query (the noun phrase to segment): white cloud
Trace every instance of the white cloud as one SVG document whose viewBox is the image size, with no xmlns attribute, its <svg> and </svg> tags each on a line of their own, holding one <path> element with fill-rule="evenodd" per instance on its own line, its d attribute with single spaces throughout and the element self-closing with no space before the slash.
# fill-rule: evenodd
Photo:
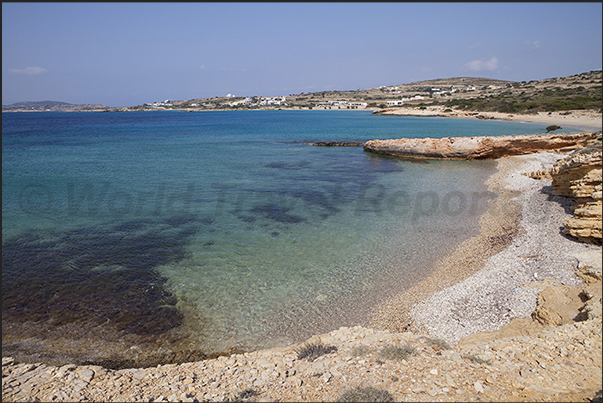
<svg viewBox="0 0 603 403">
<path fill-rule="evenodd" d="M 498 69 L 498 58 L 494 57 L 487 60 L 474 60 L 467 63 L 463 66 L 467 69 L 474 72 L 487 71 L 493 71 Z"/>
<path fill-rule="evenodd" d="M 484 46 L 484 42 L 482 41 L 478 42 L 477 42 L 469 46 L 469 49 L 475 49 L 480 48 Z"/>
<path fill-rule="evenodd" d="M 208 69 L 207 68 L 205 65 L 200 65 L 198 68 L 198 69 L 203 71 Z"/>
<path fill-rule="evenodd" d="M 533 41 L 526 41 L 527 46 L 531 48 L 532 49 L 539 49 L 541 45 L 541 43 L 539 40 L 535 40 Z"/>
<path fill-rule="evenodd" d="M 40 67 L 26 67 L 22 69 L 10 69 L 9 71 L 12 73 L 18 74 L 33 75 L 38 75 L 43 73 L 48 72 L 48 70 L 44 68 Z"/>
</svg>

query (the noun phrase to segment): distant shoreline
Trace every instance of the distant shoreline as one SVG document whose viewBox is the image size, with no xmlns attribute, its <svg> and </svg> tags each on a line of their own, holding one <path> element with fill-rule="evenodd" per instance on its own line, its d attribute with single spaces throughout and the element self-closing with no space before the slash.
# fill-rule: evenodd
<svg viewBox="0 0 603 403">
<path fill-rule="evenodd" d="M 566 126 L 582 130 L 602 129 L 603 125 L 602 113 L 592 110 L 581 110 L 549 112 L 539 112 L 535 114 L 513 114 L 497 112 L 466 112 L 446 109 L 440 106 L 431 106 L 424 109 L 419 109 L 412 107 L 406 107 L 382 109 L 376 108 L 350 109 L 292 108 L 258 108 L 242 110 L 238 109 L 205 109 L 201 110 L 185 109 L 156 109 L 134 110 L 68 110 L 64 111 L 32 110 L 3 110 L 2 113 L 39 112 L 95 112 L 99 113 L 114 112 L 160 112 L 167 111 L 192 112 L 245 111 L 342 111 L 370 111 L 377 115 L 390 116 L 423 117 L 466 118 L 490 120 L 514 121 L 519 122 Z"/>
</svg>

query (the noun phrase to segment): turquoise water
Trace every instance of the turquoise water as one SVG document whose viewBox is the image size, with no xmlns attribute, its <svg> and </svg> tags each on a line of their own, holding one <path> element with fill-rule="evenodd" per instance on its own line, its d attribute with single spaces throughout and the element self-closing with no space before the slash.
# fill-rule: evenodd
<svg viewBox="0 0 603 403">
<path fill-rule="evenodd" d="M 3 352 L 25 360 L 42 360 L 53 363 L 90 362 L 111 366 L 148 365 L 189 360 L 229 351 L 265 348 L 298 342 L 315 333 L 368 322 L 373 308 L 430 273 L 434 262 L 477 231 L 477 220 L 493 196 L 483 183 L 496 169 L 493 161 L 434 161 L 419 163 L 366 153 L 359 147 L 316 147 L 302 144 L 309 141 L 360 141 L 404 137 L 434 137 L 544 133 L 544 125 L 475 120 L 376 116 L 364 111 L 240 111 L 236 112 L 52 113 L 3 113 L 2 160 L 3 220 Z"/>
</svg>

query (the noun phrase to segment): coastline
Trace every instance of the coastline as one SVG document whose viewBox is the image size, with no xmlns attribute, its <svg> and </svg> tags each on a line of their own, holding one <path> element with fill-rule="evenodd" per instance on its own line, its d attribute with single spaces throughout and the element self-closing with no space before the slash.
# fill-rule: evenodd
<svg viewBox="0 0 603 403">
<path fill-rule="evenodd" d="M 483 119 L 503 120 L 534 123 L 540 123 L 548 125 L 557 125 L 584 130 L 601 130 L 603 125 L 602 118 L 602 113 L 590 110 L 579 110 L 547 113 L 543 112 L 539 112 L 535 114 L 513 114 L 497 112 L 463 112 L 451 110 L 441 106 L 430 106 L 425 109 L 419 109 L 412 107 L 404 107 L 387 109 L 374 112 L 377 114 L 387 116 L 437 117 L 460 118 Z"/>
<path fill-rule="evenodd" d="M 497 330 L 517 318 L 528 318 L 536 307 L 537 297 L 543 281 L 553 281 L 565 286 L 578 286 L 581 282 L 574 272 L 577 256 L 594 251 L 600 255 L 601 247 L 582 243 L 563 237 L 559 232 L 560 224 L 567 215 L 566 210 L 571 203 L 567 198 L 549 195 L 550 181 L 531 180 L 522 174 L 549 168 L 564 154 L 539 153 L 498 159 L 499 169 L 487 182 L 490 191 L 498 193 L 499 197 L 491 201 L 490 209 L 480 218 L 480 233 L 464 243 L 450 256 L 441 261 L 437 269 L 427 279 L 393 300 L 385 303 L 373 320 L 373 327 L 397 332 L 408 331 L 427 333 L 450 343 L 456 343 L 464 337 Z"/>
<path fill-rule="evenodd" d="M 394 332 L 414 331 L 419 330 L 410 315 L 414 306 L 431 295 L 456 283 L 482 269 L 486 260 L 508 246 L 512 237 L 520 234 L 521 207 L 512 200 L 520 193 L 505 189 L 501 182 L 506 176 L 511 175 L 514 167 L 510 164 L 505 164 L 498 161 L 498 170 L 486 182 L 489 191 L 497 193 L 499 197 L 489 200 L 490 207 L 479 219 L 480 230 L 478 234 L 470 238 L 457 247 L 453 253 L 436 264 L 436 268 L 431 275 L 402 294 L 389 301 L 384 302 L 379 308 L 371 322 L 372 327 L 388 330 Z"/>
<path fill-rule="evenodd" d="M 383 109 L 372 107 L 357 109 L 291 108 L 258 108 L 242 110 L 238 109 L 198 109 L 182 108 L 160 109 L 130 110 L 76 110 L 59 112 L 95 112 L 99 113 L 110 112 L 159 112 L 164 111 L 197 112 L 236 111 L 264 111 L 268 110 L 279 111 L 306 111 L 310 110 L 341 111 L 356 111 L 360 110 L 369 111 L 376 115 L 391 116 L 426 117 L 464 118 L 513 121 L 531 123 L 540 123 L 548 125 L 561 125 L 580 130 L 601 130 L 603 126 L 602 113 L 591 110 L 579 110 L 547 113 L 541 112 L 533 114 L 513 114 L 497 112 L 470 112 L 448 111 L 442 106 L 430 106 L 425 109 L 419 109 L 412 107 L 402 107 Z M 35 110 L 7 110 L 6 113 L 32 112 L 48 112 Z"/>
<path fill-rule="evenodd" d="M 490 190 L 499 195 L 480 219 L 481 233 L 463 243 L 451 256 L 446 258 L 429 278 L 394 300 L 386 302 L 376 317 L 372 328 L 341 328 L 328 334 L 312 336 L 307 342 L 322 342 L 337 346 L 337 353 L 324 355 L 313 362 L 297 359 L 297 345 L 195 362 L 115 371 L 93 366 L 66 365 L 61 367 L 16 363 L 3 356 L 3 401 L 21 401 L 34 399 L 68 401 L 211 401 L 231 399 L 260 401 L 335 401 L 345 388 L 362 384 L 375 385 L 388 390 L 397 401 L 434 401 L 474 401 L 478 400 L 515 401 L 554 400 L 585 401 L 601 388 L 601 320 L 592 320 L 543 329 L 532 339 L 512 333 L 499 340 L 476 344 L 475 337 L 504 328 L 512 320 L 527 320 L 534 309 L 539 291 L 547 285 L 580 286 L 581 282 L 573 272 L 578 260 L 575 256 L 560 261 L 559 257 L 594 251 L 600 255 L 601 248 L 571 241 L 559 233 L 560 218 L 568 216 L 564 208 L 566 200 L 543 193 L 550 182 L 528 178 L 521 173 L 549 168 L 562 154 L 541 153 L 498 159 L 499 170 L 486 181 Z M 414 345 L 415 355 L 399 362 L 383 359 L 375 352 L 384 345 Z M 577 354 L 564 356 L 568 364 L 563 364 L 547 347 L 557 339 Z M 542 352 L 535 364 L 527 361 L 528 369 L 535 365 L 534 378 L 521 364 L 530 353 Z M 557 365 L 564 375 L 546 372 Z M 458 323 L 470 324 L 469 328 L 459 332 Z M 481 363 L 467 358 L 475 355 L 483 358 Z M 250 397 L 241 399 L 241 393 L 250 390 Z M 437 339 L 455 345 L 449 349 Z M 360 348 L 370 351 L 364 355 L 357 355 Z M 516 309 L 512 315 L 500 307 Z"/>
</svg>

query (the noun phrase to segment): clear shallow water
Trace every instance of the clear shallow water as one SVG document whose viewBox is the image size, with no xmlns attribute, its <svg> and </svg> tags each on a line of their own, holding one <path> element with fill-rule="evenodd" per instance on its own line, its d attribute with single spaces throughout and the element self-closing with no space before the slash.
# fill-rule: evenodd
<svg viewBox="0 0 603 403">
<path fill-rule="evenodd" d="M 42 113 L 3 113 L 3 353 L 26 359 L 53 362 L 92 362 L 112 366 L 146 365 L 195 359 L 235 349 L 248 350 L 298 342 L 315 333 L 368 322 L 373 306 L 412 285 L 430 272 L 434 261 L 477 231 L 477 220 L 492 196 L 483 183 L 496 167 L 492 161 L 434 161 L 419 163 L 370 154 L 357 147 L 317 147 L 301 144 L 307 141 L 363 141 L 371 139 L 521 134 L 545 132 L 543 125 L 458 119 L 393 117 L 376 116 L 364 111 L 252 111 L 248 112 Z"/>
</svg>

